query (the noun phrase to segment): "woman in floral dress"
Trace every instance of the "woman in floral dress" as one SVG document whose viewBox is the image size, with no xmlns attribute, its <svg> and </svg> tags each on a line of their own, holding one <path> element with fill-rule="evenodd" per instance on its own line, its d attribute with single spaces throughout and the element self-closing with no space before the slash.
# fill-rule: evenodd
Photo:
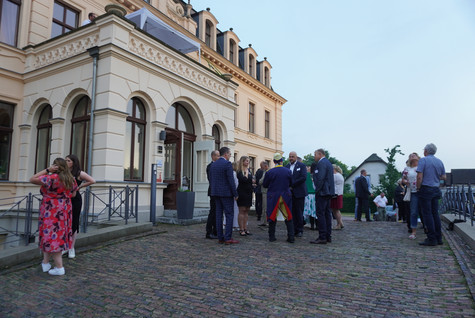
<svg viewBox="0 0 475 318">
<path fill-rule="evenodd" d="M 31 183 L 41 186 L 40 192 L 44 196 L 40 206 L 39 221 L 39 246 L 43 254 L 42 270 L 52 275 L 64 275 L 65 271 L 62 262 L 62 251 L 66 251 L 70 248 L 72 236 L 71 226 L 72 220 L 72 211 L 71 198 L 75 193 L 77 186 L 75 181 L 66 162 L 63 158 L 56 158 L 50 167 L 41 171 L 30 178 Z M 51 269 L 50 260 L 50 256 L 54 259 L 55 268 Z"/>
</svg>

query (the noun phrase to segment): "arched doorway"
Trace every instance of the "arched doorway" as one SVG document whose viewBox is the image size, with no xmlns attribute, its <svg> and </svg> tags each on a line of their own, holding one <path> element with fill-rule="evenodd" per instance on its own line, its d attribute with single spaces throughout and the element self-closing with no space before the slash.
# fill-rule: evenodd
<svg viewBox="0 0 475 318">
<path fill-rule="evenodd" d="M 164 191 L 164 195 L 163 200 L 165 209 L 176 209 L 176 193 L 180 187 L 185 190 L 193 190 L 193 144 L 196 139 L 195 132 L 192 119 L 190 115 L 183 105 L 179 103 L 175 103 L 170 108 L 166 117 L 166 122 L 168 126 L 166 129 L 164 173 L 164 182 L 168 184 L 167 188 Z"/>
</svg>

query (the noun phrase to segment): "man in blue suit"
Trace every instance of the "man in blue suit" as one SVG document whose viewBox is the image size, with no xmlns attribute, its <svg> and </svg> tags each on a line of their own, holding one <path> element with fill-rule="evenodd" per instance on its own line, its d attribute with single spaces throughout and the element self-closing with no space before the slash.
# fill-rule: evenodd
<svg viewBox="0 0 475 318">
<path fill-rule="evenodd" d="M 211 196 L 214 197 L 216 204 L 216 225 L 219 243 L 230 244 L 236 244 L 240 242 L 232 239 L 232 231 L 234 207 L 234 200 L 237 200 L 238 196 L 234 180 L 232 165 L 229 160 L 231 156 L 231 150 L 227 147 L 223 147 L 219 150 L 220 154 L 220 158 L 213 163 L 210 170 Z M 223 211 L 226 218 L 226 226 L 224 236 L 223 233 Z"/>
<path fill-rule="evenodd" d="M 367 223 L 372 221 L 370 217 L 369 208 L 369 197 L 371 194 L 368 187 L 368 183 L 366 177 L 366 170 L 362 169 L 361 174 L 355 181 L 355 195 L 358 200 L 357 221 L 361 221 L 362 214 L 363 210 L 365 213 Z"/>
<path fill-rule="evenodd" d="M 295 237 L 302 237 L 304 224 L 303 213 L 305 201 L 305 198 L 308 194 L 306 185 L 307 171 L 305 164 L 297 160 L 297 155 L 295 151 L 289 152 L 289 161 L 290 163 L 286 165 L 286 168 L 289 168 L 292 173 L 292 181 L 291 185 L 292 199 L 292 212 L 294 227 Z"/>
<path fill-rule="evenodd" d="M 325 156 L 325 151 L 322 149 L 317 149 L 314 154 L 316 163 L 317 162 L 315 171 L 311 171 L 315 188 L 316 212 L 318 220 L 318 225 L 319 237 L 315 241 L 311 241 L 312 244 L 326 244 L 331 242 L 332 214 L 330 207 L 330 201 L 335 192 L 333 172 L 333 167 L 330 161 Z"/>
<path fill-rule="evenodd" d="M 280 153 L 276 153 L 274 156 L 274 162 L 276 166 L 266 172 L 262 185 L 265 188 L 267 188 L 267 218 L 269 222 L 269 241 L 272 242 L 276 241 L 275 232 L 278 212 L 280 211 L 284 217 L 288 235 L 287 242 L 294 243 L 294 231 L 292 211 L 292 198 L 290 189 L 292 178 L 290 170 L 287 168 L 282 166 L 283 160 Z"/>
</svg>

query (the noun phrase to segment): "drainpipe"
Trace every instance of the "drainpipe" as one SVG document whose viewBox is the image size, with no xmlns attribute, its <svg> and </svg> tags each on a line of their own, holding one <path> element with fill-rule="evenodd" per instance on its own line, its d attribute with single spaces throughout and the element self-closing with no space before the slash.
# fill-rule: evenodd
<svg viewBox="0 0 475 318">
<path fill-rule="evenodd" d="M 88 151 L 87 173 L 92 174 L 92 154 L 93 144 L 94 122 L 94 115 L 96 100 L 96 95 L 97 73 L 97 63 L 99 56 L 99 48 L 100 47 L 96 46 L 88 49 L 89 54 L 93 59 L 93 64 L 92 87 L 91 101 L 90 124 L 89 135 L 88 146 L 89 144 Z"/>
</svg>

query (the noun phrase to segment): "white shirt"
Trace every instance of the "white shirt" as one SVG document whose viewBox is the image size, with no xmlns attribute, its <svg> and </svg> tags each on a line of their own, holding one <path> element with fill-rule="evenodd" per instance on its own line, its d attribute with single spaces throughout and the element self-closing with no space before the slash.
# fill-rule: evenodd
<svg viewBox="0 0 475 318">
<path fill-rule="evenodd" d="M 333 174 L 334 178 L 335 194 L 338 195 L 343 195 L 344 189 L 344 177 L 339 173 Z"/>
<path fill-rule="evenodd" d="M 381 195 L 379 195 L 372 201 L 377 204 L 378 207 L 386 207 L 386 205 L 388 202 L 387 198 L 385 197 L 387 196 L 381 197 Z"/>
<path fill-rule="evenodd" d="M 292 173 L 293 174 L 296 163 L 294 163 L 290 165 L 290 169 Z"/>
<path fill-rule="evenodd" d="M 86 25 L 91 23 L 91 20 L 87 19 L 83 21 L 81 25 L 82 26 Z"/>
</svg>

